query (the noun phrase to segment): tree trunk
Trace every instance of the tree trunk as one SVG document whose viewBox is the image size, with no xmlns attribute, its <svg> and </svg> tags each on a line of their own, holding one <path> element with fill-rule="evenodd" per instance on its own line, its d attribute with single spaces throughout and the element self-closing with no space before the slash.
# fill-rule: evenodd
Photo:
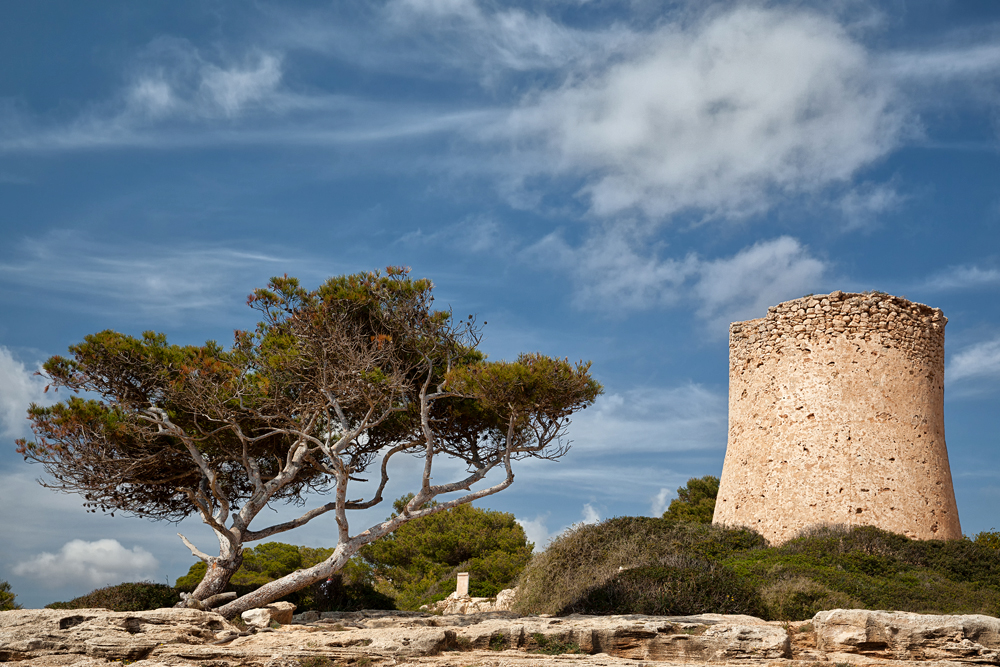
<svg viewBox="0 0 1000 667">
<path fill-rule="evenodd" d="M 312 584 L 323 580 L 340 571 L 349 559 L 351 554 L 340 553 L 339 557 L 329 559 L 309 568 L 296 571 L 278 579 L 270 582 L 251 592 L 223 606 L 213 610 L 229 620 L 249 610 L 261 607 L 284 596 L 302 589 Z"/>
<path fill-rule="evenodd" d="M 218 559 L 208 563 L 206 574 L 191 596 L 198 600 L 204 600 L 212 596 L 223 592 L 232 577 L 242 564 L 243 559 L 242 552 L 236 558 L 224 560 Z"/>
</svg>

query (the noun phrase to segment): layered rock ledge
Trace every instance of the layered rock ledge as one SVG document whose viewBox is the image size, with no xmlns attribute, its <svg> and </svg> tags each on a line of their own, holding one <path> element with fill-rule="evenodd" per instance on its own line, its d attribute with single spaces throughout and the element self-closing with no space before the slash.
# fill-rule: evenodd
<svg viewBox="0 0 1000 667">
<path fill-rule="evenodd" d="M 31 667 L 61 666 L 92 667 L 124 663 L 138 667 L 197 665 L 203 667 L 259 666 L 264 667 L 332 667 L 336 665 L 405 665 L 468 666 L 572 665 L 591 666 L 725 664 L 801 667 L 822 663 L 880 664 L 887 667 L 913 662 L 938 665 L 1000 664 L 1000 620 L 988 616 L 937 616 L 857 610 L 837 610 L 819 613 L 812 621 L 789 624 L 767 622 L 748 616 L 705 615 L 684 617 L 618 616 L 519 617 L 509 612 L 446 616 L 409 612 L 366 612 L 299 615 L 291 624 L 256 631 L 239 629 L 215 613 L 186 609 L 169 609 L 131 613 L 100 610 L 43 610 L 0 612 L 0 661 Z"/>
</svg>

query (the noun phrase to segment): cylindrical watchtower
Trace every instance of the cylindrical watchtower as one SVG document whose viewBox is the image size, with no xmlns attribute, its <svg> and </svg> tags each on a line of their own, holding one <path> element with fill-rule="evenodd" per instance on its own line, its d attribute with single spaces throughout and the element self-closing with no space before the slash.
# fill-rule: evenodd
<svg viewBox="0 0 1000 667">
<path fill-rule="evenodd" d="M 882 293 L 847 294 L 838 292 L 789 301 L 770 308 L 765 318 L 731 324 L 728 444 L 713 523 L 752 527 L 773 543 L 785 542 L 803 528 L 817 523 L 871 525 L 919 539 L 956 539 L 962 537 L 945 442 L 943 414 L 944 330 L 947 320 L 940 310 Z"/>
</svg>

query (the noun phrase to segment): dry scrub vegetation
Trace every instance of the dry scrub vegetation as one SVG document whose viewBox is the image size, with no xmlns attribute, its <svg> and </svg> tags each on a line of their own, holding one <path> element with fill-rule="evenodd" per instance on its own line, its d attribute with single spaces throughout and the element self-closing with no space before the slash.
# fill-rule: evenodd
<svg viewBox="0 0 1000 667">
<path fill-rule="evenodd" d="M 622 517 L 579 527 L 556 540 L 545 552 L 536 556 L 522 574 L 515 611 L 522 613 L 660 614 L 745 613 L 771 620 L 804 620 L 827 608 L 864 608 L 933 613 L 971 613 L 1000 614 L 1000 553 L 986 540 L 917 541 L 872 527 L 819 527 L 778 547 L 769 547 L 763 537 L 749 530 L 641 517 Z"/>
</svg>

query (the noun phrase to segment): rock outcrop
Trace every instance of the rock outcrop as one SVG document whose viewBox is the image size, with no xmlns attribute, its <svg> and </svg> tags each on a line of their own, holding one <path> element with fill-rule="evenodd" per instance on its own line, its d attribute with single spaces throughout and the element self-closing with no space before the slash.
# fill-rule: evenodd
<svg viewBox="0 0 1000 667">
<path fill-rule="evenodd" d="M 164 609 L 140 612 L 112 612 L 102 609 L 52 610 L 44 609 L 0 612 L 0 662 L 15 662 L 50 656 L 89 658 L 110 661 L 139 661 L 147 658 L 156 650 L 168 646 L 200 646 L 215 640 L 222 634 L 239 634 L 240 630 L 215 613 L 189 609 Z M 58 664 L 73 664 L 71 660 L 64 660 Z"/>
<path fill-rule="evenodd" d="M 459 595 L 456 591 L 441 601 L 419 607 L 423 611 L 447 615 L 458 614 L 470 614 L 500 611 L 510 611 L 515 597 L 517 588 L 501 590 L 495 598 L 483 597 L 473 597 L 466 595 Z"/>
<path fill-rule="evenodd" d="M 1000 619 L 983 615 L 928 615 L 900 612 L 857 610 L 832 610 L 818 613 L 813 620 L 816 637 L 816 649 L 838 661 L 845 656 L 853 656 L 904 661 L 944 661 L 960 663 L 1000 664 Z"/>
<path fill-rule="evenodd" d="M 655 663 L 675 665 L 724 664 L 769 667 L 812 667 L 817 663 L 903 667 L 914 662 L 941 667 L 956 667 L 969 664 L 1000 664 L 1000 619 L 984 616 L 940 616 L 852 610 L 821 612 L 810 622 L 785 624 L 744 616 L 705 615 L 685 617 L 615 616 L 519 617 L 509 612 L 444 616 L 415 612 L 305 613 L 283 627 L 241 630 L 213 612 L 177 608 L 135 613 L 110 612 L 104 609 L 0 611 L 0 661 L 17 663 L 20 667 L 107 667 L 127 662 L 133 667 L 174 667 L 196 665 L 204 667 L 283 667 L 356 665 L 517 667 L 533 665 L 592 667 L 621 667 Z"/>
</svg>

